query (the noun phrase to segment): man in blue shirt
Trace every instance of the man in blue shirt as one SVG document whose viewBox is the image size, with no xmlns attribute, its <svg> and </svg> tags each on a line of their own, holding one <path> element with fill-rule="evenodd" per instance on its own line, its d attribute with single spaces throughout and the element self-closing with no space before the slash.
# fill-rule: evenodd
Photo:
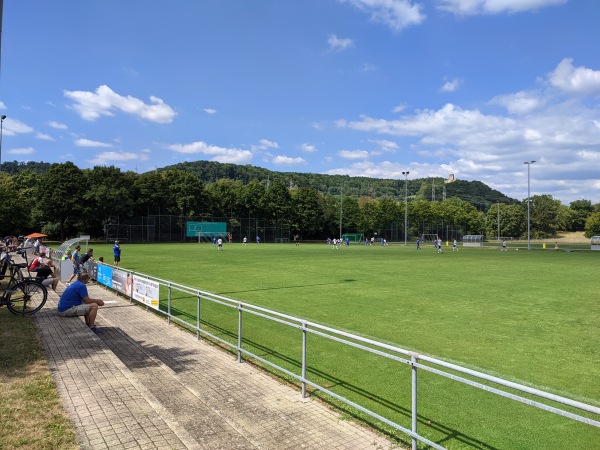
<svg viewBox="0 0 600 450">
<path fill-rule="evenodd" d="M 114 261 L 114 265 L 117 266 L 118 266 L 119 262 L 120 262 L 121 250 L 118 239 L 116 242 L 115 240 L 115 244 L 113 247 Z"/>
<path fill-rule="evenodd" d="M 85 316 L 85 322 L 95 334 L 100 334 L 104 331 L 95 327 L 95 320 L 97 315 L 98 307 L 104 305 L 103 301 L 99 299 L 93 299 L 89 297 L 86 285 L 90 280 L 88 272 L 82 272 L 79 276 L 78 280 L 66 288 L 59 300 L 58 305 L 58 314 L 63 317 Z"/>
</svg>

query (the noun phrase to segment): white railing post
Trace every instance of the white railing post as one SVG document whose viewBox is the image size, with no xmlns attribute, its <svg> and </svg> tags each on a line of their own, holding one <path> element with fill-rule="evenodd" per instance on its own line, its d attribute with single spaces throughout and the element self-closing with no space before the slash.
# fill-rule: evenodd
<svg viewBox="0 0 600 450">
<path fill-rule="evenodd" d="M 237 362 L 240 363 L 242 362 L 242 354 L 241 350 L 242 346 L 242 304 L 238 302 L 238 339 L 237 358 Z"/>
<path fill-rule="evenodd" d="M 171 285 L 170 282 L 167 286 L 168 290 L 168 296 L 167 313 L 168 323 L 170 326 L 171 320 Z"/>
<path fill-rule="evenodd" d="M 197 339 L 200 339 L 201 318 L 201 297 L 200 293 L 198 293 L 197 298 Z"/>
<path fill-rule="evenodd" d="M 306 360 L 307 350 L 306 352 L 307 346 L 307 328 L 306 323 L 304 320 L 302 323 L 302 372 L 301 377 L 302 375 L 302 391 L 301 395 L 302 399 L 306 398 Z"/>
<path fill-rule="evenodd" d="M 417 404 L 418 406 L 417 397 L 417 365 L 418 360 L 417 356 L 413 354 L 411 357 L 412 390 L 411 411 L 411 431 L 416 434 L 417 434 L 418 415 L 417 410 Z M 412 450 L 417 450 L 417 439 L 414 437 L 412 437 Z"/>
</svg>

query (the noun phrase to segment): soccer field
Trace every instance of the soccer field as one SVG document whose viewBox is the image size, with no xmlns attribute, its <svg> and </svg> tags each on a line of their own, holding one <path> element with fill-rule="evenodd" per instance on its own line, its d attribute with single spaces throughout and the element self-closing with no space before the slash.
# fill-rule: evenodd
<svg viewBox="0 0 600 450">
<path fill-rule="evenodd" d="M 221 252 L 208 243 L 195 244 L 123 245 L 122 264 L 124 268 L 170 280 L 372 338 L 595 405 L 600 407 L 600 301 L 599 252 L 509 251 L 459 247 L 458 253 L 445 246 L 443 254 L 437 254 L 430 244 L 418 251 L 412 246 L 367 247 L 355 244 L 348 248 L 333 249 L 324 244 L 301 245 L 285 244 L 226 244 Z M 442 444 L 452 448 L 584 448 L 593 442 L 600 442 L 598 429 L 564 419 L 546 419 L 548 414 L 488 395 L 476 399 L 465 387 L 449 387 L 446 381 L 424 380 L 432 386 L 431 397 L 418 412 L 438 424 L 429 434 L 432 438 L 451 433 L 456 437 Z M 324 345 L 315 350 L 323 353 L 323 363 L 312 369 L 329 383 L 359 394 L 373 383 L 380 387 L 371 393 L 374 403 L 394 403 L 386 406 L 401 417 L 405 414 L 403 403 L 406 398 L 394 381 L 397 368 L 390 368 L 386 374 L 373 376 L 368 367 L 357 367 L 353 354 L 328 355 Z M 258 330 L 255 345 L 281 355 L 281 359 L 292 358 L 285 348 L 298 351 L 285 335 L 276 341 Z M 95 254 L 110 262 L 110 246 L 94 245 Z M 176 306 L 189 315 L 195 315 L 195 302 Z M 523 430 L 514 429 L 514 423 L 507 423 L 506 415 L 515 415 Z M 474 400 L 482 412 L 468 413 Z M 503 435 L 511 432 L 519 436 L 518 440 Z M 362 364 L 368 366 L 370 358 L 363 355 Z"/>
</svg>

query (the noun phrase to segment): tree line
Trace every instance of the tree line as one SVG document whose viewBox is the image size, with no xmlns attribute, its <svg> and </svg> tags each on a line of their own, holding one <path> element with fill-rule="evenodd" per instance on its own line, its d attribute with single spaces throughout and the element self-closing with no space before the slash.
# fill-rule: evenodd
<svg viewBox="0 0 600 450">
<path fill-rule="evenodd" d="M 2 163 L 0 175 L 0 224 L 2 236 L 39 231 L 54 239 L 64 239 L 81 233 L 102 239 L 106 223 L 125 223 L 152 214 L 199 217 L 209 222 L 215 218 L 259 218 L 274 224 L 288 223 L 291 231 L 305 239 L 320 239 L 339 235 L 341 219 L 343 233 L 363 233 L 367 236 L 378 235 L 384 237 L 393 230 L 404 239 L 405 211 L 407 215 L 408 240 L 424 234 L 438 234 L 448 239 L 459 238 L 465 234 L 485 234 L 489 239 L 498 236 L 520 238 L 525 235 L 527 223 L 527 201 L 516 201 L 490 189 L 481 182 L 457 182 L 446 185 L 445 196 L 437 195 L 434 202 L 428 197 L 435 183 L 430 180 L 387 180 L 307 174 L 308 183 L 295 173 L 291 181 L 275 172 L 256 170 L 253 175 L 250 166 L 236 166 L 246 168 L 245 175 L 238 178 L 231 165 L 225 165 L 226 176 L 207 181 L 192 170 L 172 167 L 140 174 L 110 166 L 97 166 L 92 169 L 80 169 L 71 162 L 59 163 Z M 551 237 L 560 231 L 585 231 L 589 235 L 600 235 L 600 204 L 592 205 L 590 200 L 577 200 L 566 207 L 549 195 L 538 195 L 531 198 L 531 231 L 534 238 Z M 452 194 L 452 189 L 463 190 L 469 187 L 471 202 Z"/>
</svg>

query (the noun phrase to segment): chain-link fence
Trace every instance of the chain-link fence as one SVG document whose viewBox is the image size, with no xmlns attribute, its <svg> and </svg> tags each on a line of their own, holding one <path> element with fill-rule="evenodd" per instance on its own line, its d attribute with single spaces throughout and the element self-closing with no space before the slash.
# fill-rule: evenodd
<svg viewBox="0 0 600 450">
<path fill-rule="evenodd" d="M 199 237 L 195 235 L 187 235 L 187 222 L 227 222 L 226 233 L 221 237 L 229 241 L 230 235 L 233 242 L 241 242 L 245 236 L 249 242 L 255 242 L 258 235 L 261 242 L 288 242 L 290 238 L 290 224 L 286 222 L 279 222 L 258 218 L 228 218 L 163 215 L 150 215 L 137 218 L 129 219 L 125 222 L 121 222 L 118 218 L 114 219 L 108 219 L 105 228 L 104 238 L 108 242 L 117 240 L 127 243 L 187 242 L 202 240 L 211 240 L 209 236 Z"/>
</svg>

